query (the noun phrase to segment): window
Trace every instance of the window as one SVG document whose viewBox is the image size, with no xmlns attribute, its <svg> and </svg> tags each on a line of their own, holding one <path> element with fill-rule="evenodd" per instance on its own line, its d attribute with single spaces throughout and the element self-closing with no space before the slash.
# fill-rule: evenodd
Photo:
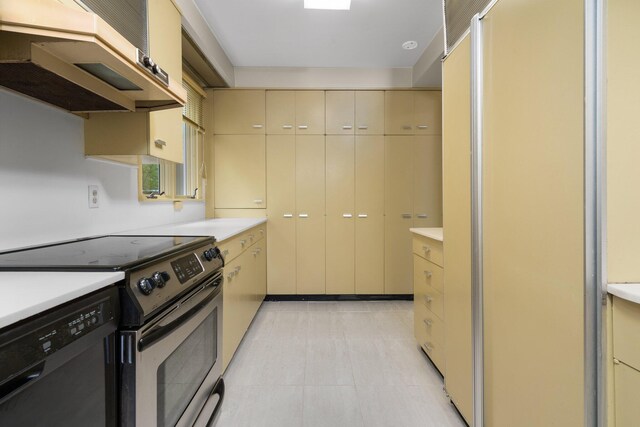
<svg viewBox="0 0 640 427">
<path fill-rule="evenodd" d="M 183 78 L 183 86 L 187 92 L 187 102 L 183 108 L 182 121 L 182 135 L 184 163 L 180 164 L 145 156 L 140 158 L 139 163 L 140 185 L 144 200 L 156 200 L 189 199 L 204 200 L 204 195 L 202 184 L 206 176 L 206 172 L 204 160 L 204 114 L 203 110 L 205 94 L 200 85 L 192 78 L 184 73 Z"/>
</svg>

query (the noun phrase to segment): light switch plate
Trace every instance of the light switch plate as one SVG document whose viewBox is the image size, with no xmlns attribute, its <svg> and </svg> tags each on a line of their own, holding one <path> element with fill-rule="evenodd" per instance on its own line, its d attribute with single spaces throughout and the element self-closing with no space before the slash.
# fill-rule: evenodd
<svg viewBox="0 0 640 427">
<path fill-rule="evenodd" d="M 96 185 L 89 185 L 88 188 L 88 202 L 89 208 L 98 208 L 99 206 L 99 197 L 98 186 Z"/>
</svg>

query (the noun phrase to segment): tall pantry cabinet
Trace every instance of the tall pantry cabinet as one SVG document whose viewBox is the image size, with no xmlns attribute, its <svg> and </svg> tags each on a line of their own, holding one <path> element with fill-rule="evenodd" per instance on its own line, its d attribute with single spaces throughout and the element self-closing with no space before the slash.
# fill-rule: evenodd
<svg viewBox="0 0 640 427">
<path fill-rule="evenodd" d="M 214 129 L 215 216 L 268 216 L 268 294 L 411 294 L 413 290 L 409 228 L 413 226 L 439 226 L 441 222 L 441 194 L 440 91 L 316 90 L 216 90 L 214 94 L 214 122 L 218 124 Z M 399 135 L 385 135 L 385 124 L 398 122 Z M 392 213 L 395 221 L 388 221 Z"/>
</svg>

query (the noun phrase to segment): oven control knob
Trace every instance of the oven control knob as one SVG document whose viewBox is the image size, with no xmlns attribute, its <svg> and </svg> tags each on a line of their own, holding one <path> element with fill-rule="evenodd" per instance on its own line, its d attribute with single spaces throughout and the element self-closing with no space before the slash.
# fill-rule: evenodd
<svg viewBox="0 0 640 427">
<path fill-rule="evenodd" d="M 154 280 L 149 278 L 143 278 L 138 281 L 137 285 L 140 291 L 145 295 L 150 295 L 156 286 L 156 284 Z"/>
<path fill-rule="evenodd" d="M 163 288 L 166 284 L 165 274 L 166 275 L 168 276 L 168 274 L 163 272 L 155 272 L 152 277 L 152 278 L 155 283 L 156 287 L 161 288 Z"/>
<path fill-rule="evenodd" d="M 208 261 L 212 261 L 216 256 L 216 254 L 214 250 L 212 249 L 208 249 L 203 252 L 203 254 L 204 258 Z"/>
</svg>

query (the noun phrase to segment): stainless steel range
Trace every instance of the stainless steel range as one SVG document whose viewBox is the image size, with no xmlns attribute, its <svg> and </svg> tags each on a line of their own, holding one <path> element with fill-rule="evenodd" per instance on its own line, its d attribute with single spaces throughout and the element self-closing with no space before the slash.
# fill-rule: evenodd
<svg viewBox="0 0 640 427">
<path fill-rule="evenodd" d="M 124 426 L 171 426 L 212 425 L 217 416 L 224 396 L 224 383 L 222 379 L 222 269 L 224 261 L 212 237 L 124 236 L 119 235 L 84 239 L 8 252 L 0 253 L 0 270 L 57 271 L 125 271 L 125 278 L 119 285 L 121 312 L 118 344 L 120 400 L 119 411 L 120 424 Z"/>
</svg>

